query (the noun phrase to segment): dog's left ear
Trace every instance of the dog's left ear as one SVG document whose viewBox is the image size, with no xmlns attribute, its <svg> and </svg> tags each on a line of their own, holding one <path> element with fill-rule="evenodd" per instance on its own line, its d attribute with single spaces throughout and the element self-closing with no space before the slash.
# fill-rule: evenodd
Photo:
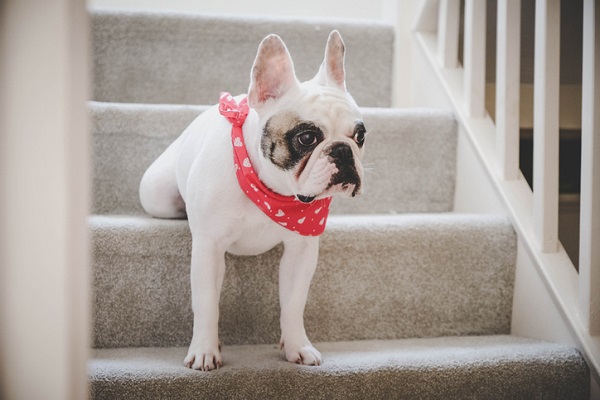
<svg viewBox="0 0 600 400">
<path fill-rule="evenodd" d="M 345 77 L 345 46 L 340 34 L 336 29 L 330 33 L 326 47 L 324 60 L 315 78 L 318 83 L 325 86 L 335 86 L 346 92 Z"/>
</svg>

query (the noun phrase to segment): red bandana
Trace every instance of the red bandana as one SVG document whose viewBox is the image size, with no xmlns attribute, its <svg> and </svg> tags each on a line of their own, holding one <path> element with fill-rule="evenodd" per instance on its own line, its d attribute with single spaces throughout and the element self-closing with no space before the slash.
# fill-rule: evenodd
<svg viewBox="0 0 600 400">
<path fill-rule="evenodd" d="M 219 111 L 232 125 L 231 137 L 234 151 L 234 160 L 236 173 L 240 187 L 252 202 L 274 221 L 288 229 L 304 236 L 317 236 L 322 234 L 326 225 L 331 197 L 313 201 L 309 203 L 302 203 L 293 196 L 283 196 L 272 191 L 260 181 L 251 164 L 244 142 L 242 128 L 249 111 L 246 97 L 238 105 L 231 95 L 225 92 L 220 95 Z"/>
</svg>

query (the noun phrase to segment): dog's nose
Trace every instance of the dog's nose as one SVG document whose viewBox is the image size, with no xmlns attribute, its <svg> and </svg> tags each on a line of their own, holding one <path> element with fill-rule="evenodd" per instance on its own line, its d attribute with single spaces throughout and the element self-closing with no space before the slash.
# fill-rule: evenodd
<svg viewBox="0 0 600 400">
<path fill-rule="evenodd" d="M 339 143 L 332 146 L 329 153 L 332 158 L 342 161 L 349 161 L 353 160 L 353 154 L 352 150 L 348 144 L 344 143 Z"/>
</svg>

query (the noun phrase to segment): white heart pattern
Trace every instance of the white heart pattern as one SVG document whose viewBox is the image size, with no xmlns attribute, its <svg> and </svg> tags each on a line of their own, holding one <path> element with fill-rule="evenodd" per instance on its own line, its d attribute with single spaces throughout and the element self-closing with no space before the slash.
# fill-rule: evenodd
<svg viewBox="0 0 600 400">
<path fill-rule="evenodd" d="M 325 221 L 325 217 L 324 219 L 323 217 L 319 223 L 319 225 L 323 225 Z"/>
<path fill-rule="evenodd" d="M 317 214 L 321 211 L 322 207 L 320 207 L 316 209 L 314 213 Z"/>
<path fill-rule="evenodd" d="M 251 188 L 256 192 L 258 192 L 259 189 L 253 184 L 250 184 Z"/>
<path fill-rule="evenodd" d="M 299 224 L 301 224 L 305 221 L 306 217 L 304 217 L 300 219 L 297 221 Z"/>
<path fill-rule="evenodd" d="M 287 223 L 285 222 L 279 222 L 279 224 L 283 226 L 287 226 Z"/>
<path fill-rule="evenodd" d="M 246 157 L 243 161 L 243 166 L 248 168 L 252 166 L 251 165 L 250 160 Z"/>
<path fill-rule="evenodd" d="M 277 217 L 281 217 L 286 215 L 285 214 L 280 208 L 275 216 Z"/>
<path fill-rule="evenodd" d="M 265 202 L 264 203 L 268 210 L 271 210 L 271 207 L 269 203 Z"/>
<path fill-rule="evenodd" d="M 234 146 L 238 147 L 242 147 L 243 145 L 241 139 L 238 137 L 237 136 L 234 140 Z"/>
</svg>

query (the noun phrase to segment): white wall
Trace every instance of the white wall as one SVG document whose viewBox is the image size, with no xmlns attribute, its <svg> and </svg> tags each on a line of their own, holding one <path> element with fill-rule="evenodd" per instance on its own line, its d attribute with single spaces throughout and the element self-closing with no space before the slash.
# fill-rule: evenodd
<svg viewBox="0 0 600 400">
<path fill-rule="evenodd" d="M 87 19 L 84 0 L 37 1 L 33 0 L 2 0 L 0 4 L 0 338 L 0 399 L 83 399 L 87 397 L 86 363 L 89 344 L 88 303 L 88 232 L 86 217 L 88 212 L 89 162 L 86 101 L 87 97 Z"/>
</svg>

